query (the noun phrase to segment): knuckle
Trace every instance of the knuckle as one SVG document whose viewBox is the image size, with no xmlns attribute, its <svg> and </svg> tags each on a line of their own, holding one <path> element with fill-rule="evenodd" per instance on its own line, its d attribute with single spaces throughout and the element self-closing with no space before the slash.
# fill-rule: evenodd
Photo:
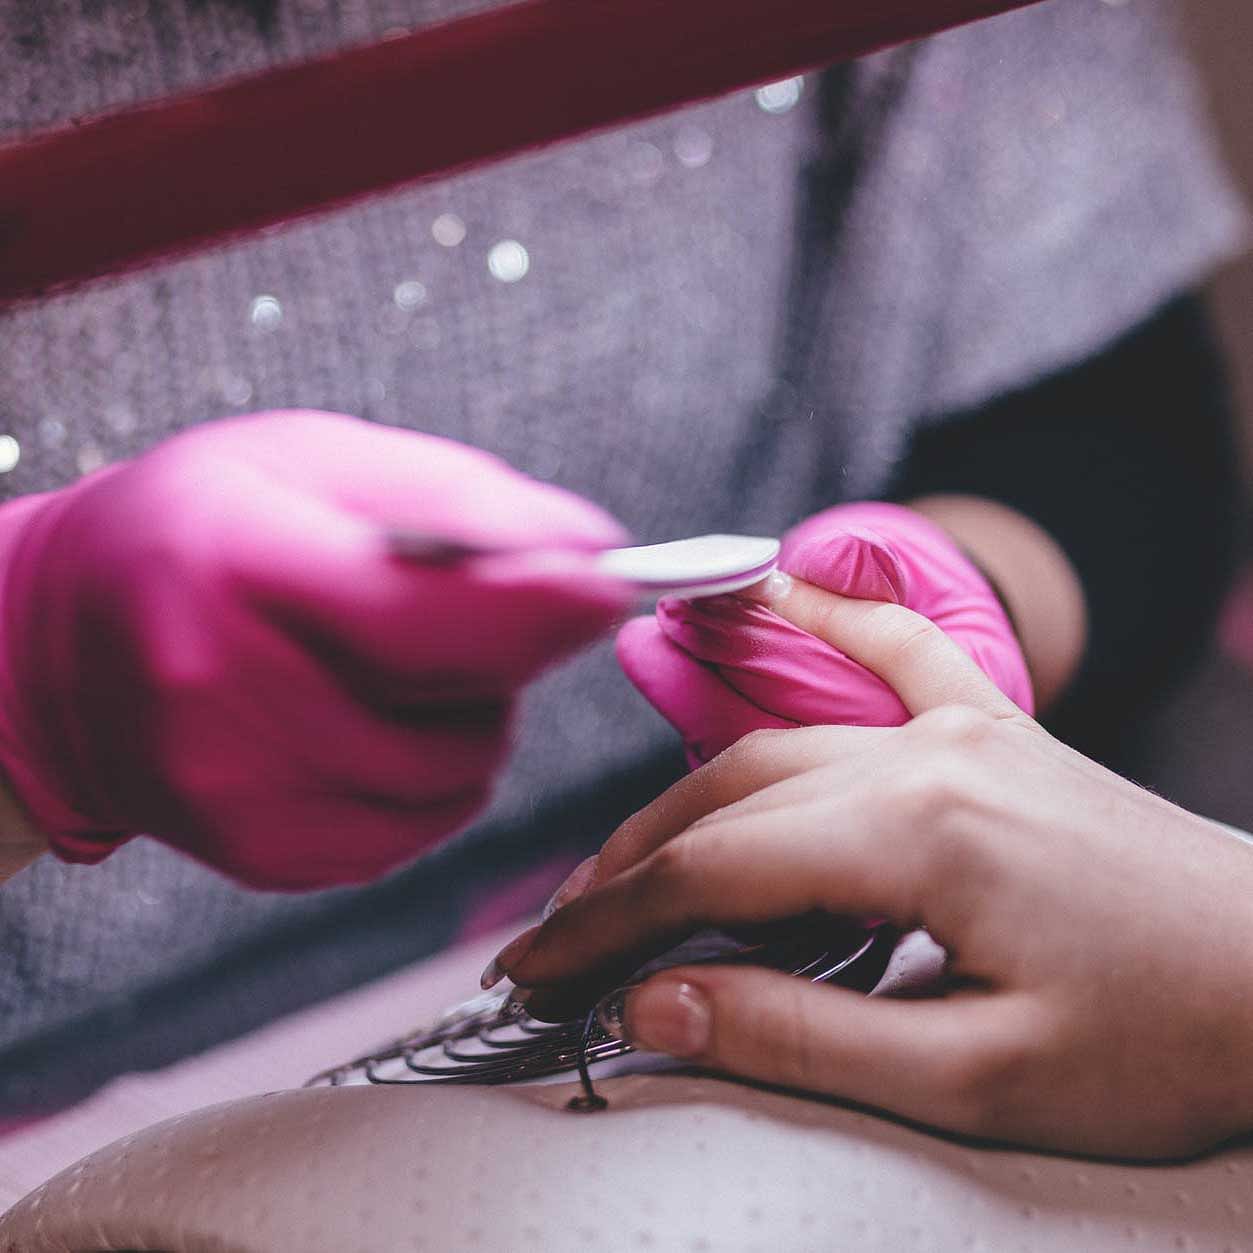
<svg viewBox="0 0 1253 1253">
<path fill-rule="evenodd" d="M 978 1044 L 966 1050 L 947 1065 L 942 1081 L 948 1095 L 949 1119 L 954 1127 L 968 1134 L 991 1138 L 1005 1135 L 1029 1116 L 1034 1104 L 1029 1095 L 1032 1077 L 1038 1067 L 1038 1047 L 1024 1032 L 1012 1031 L 981 1040 Z"/>
<path fill-rule="evenodd" d="M 745 783 L 768 773 L 784 749 L 784 743 L 787 731 L 763 728 L 750 731 L 720 753 L 708 767 L 715 798 L 730 800 L 743 794 Z"/>
<path fill-rule="evenodd" d="M 968 707 L 948 706 L 925 712 L 905 728 L 913 747 L 891 789 L 896 813 L 909 820 L 924 822 L 943 828 L 947 821 L 959 818 L 977 806 L 987 778 L 986 748 L 1003 732 L 997 720 L 982 712 Z"/>
<path fill-rule="evenodd" d="M 923 712 L 911 725 L 912 734 L 928 743 L 937 744 L 968 751 L 985 745 L 999 730 L 998 721 L 983 711 L 968 706 L 948 705 Z"/>
<path fill-rule="evenodd" d="M 940 628 L 928 619 L 915 611 L 899 605 L 885 603 L 875 607 L 875 615 L 877 619 L 875 625 L 888 663 L 894 667 L 908 668 L 919 651 L 925 653 L 933 647 L 936 636 L 941 634 Z"/>
<path fill-rule="evenodd" d="M 651 855 L 648 862 L 646 892 L 661 895 L 681 893 L 692 883 L 697 863 L 701 856 L 699 847 L 701 839 L 690 832 L 672 839 Z"/>
<path fill-rule="evenodd" d="M 807 606 L 806 613 L 805 630 L 821 639 L 828 640 L 838 637 L 842 625 L 837 605 L 825 597 L 820 597 Z"/>
<path fill-rule="evenodd" d="M 960 760 L 953 753 L 945 752 L 927 752 L 912 762 L 890 784 L 889 803 L 896 818 L 912 827 L 924 827 L 937 831 L 946 829 L 966 805 L 967 790 Z"/>
<path fill-rule="evenodd" d="M 730 756 L 732 765 L 739 766 L 749 766 L 764 758 L 770 758 L 781 749 L 786 732 L 780 729 L 770 728 L 760 728 L 750 731 L 742 737 L 724 753 L 724 757 Z"/>
</svg>

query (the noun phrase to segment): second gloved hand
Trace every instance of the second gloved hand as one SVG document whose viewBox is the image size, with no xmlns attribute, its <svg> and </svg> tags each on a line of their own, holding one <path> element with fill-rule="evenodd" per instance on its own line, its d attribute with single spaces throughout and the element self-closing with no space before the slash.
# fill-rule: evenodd
<svg viewBox="0 0 1253 1253">
<path fill-rule="evenodd" d="M 629 602 L 628 590 L 593 574 L 585 553 L 622 542 L 622 531 L 604 513 L 567 492 L 530 480 L 494 457 L 450 441 L 324 413 L 290 411 L 206 424 L 60 491 L 13 501 L 0 512 L 0 764 L 11 788 L 62 858 L 96 862 L 133 834 L 148 833 L 251 885 L 292 889 L 366 880 L 404 861 L 465 823 L 482 804 L 505 753 L 512 696 L 542 668 L 603 632 Z M 459 566 L 422 566 L 393 555 L 384 536 L 393 527 L 508 548 L 551 550 L 545 555 L 484 556 Z"/>
<path fill-rule="evenodd" d="M 618 657 L 629 679 L 682 734 L 692 766 L 709 760 L 752 730 L 812 725 L 895 726 L 907 721 L 907 711 L 889 684 L 832 646 L 803 631 L 745 595 L 690 601 L 664 601 L 655 616 L 629 621 L 618 637 Z M 874 502 L 838 506 L 808 518 L 785 537 L 779 569 L 800 580 L 846 596 L 902 604 L 936 623 L 979 664 L 998 687 L 1028 713 L 1033 712 L 1032 686 L 1023 655 L 1005 611 L 989 583 L 941 527 L 906 507 Z"/>
</svg>

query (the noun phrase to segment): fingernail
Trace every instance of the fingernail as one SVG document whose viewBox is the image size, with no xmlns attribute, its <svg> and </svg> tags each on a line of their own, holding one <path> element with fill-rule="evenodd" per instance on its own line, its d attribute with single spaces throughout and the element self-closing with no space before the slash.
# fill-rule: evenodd
<svg viewBox="0 0 1253 1253">
<path fill-rule="evenodd" d="M 781 570 L 775 570 L 763 580 L 747 589 L 741 594 L 748 598 L 767 605 L 781 601 L 789 595 L 794 587 L 792 577 Z"/>
<path fill-rule="evenodd" d="M 598 857 L 593 855 L 579 864 L 555 891 L 542 911 L 542 921 L 547 921 L 556 910 L 583 894 L 590 885 L 595 876 Z"/>
<path fill-rule="evenodd" d="M 630 992 L 629 998 L 617 1012 L 618 1020 L 629 1033 L 630 1042 L 641 1048 L 684 1058 L 695 1057 L 705 1053 L 710 1040 L 712 1017 L 708 999 L 702 991 L 690 983 L 661 979 L 655 979 Z M 630 1026 L 625 1025 L 629 1015 Z"/>
<path fill-rule="evenodd" d="M 486 966 L 480 978 L 480 987 L 486 991 L 497 985 L 509 972 L 512 967 L 524 957 L 529 950 L 539 930 L 539 926 L 533 926 L 522 933 L 503 948 L 498 953 Z"/>
</svg>

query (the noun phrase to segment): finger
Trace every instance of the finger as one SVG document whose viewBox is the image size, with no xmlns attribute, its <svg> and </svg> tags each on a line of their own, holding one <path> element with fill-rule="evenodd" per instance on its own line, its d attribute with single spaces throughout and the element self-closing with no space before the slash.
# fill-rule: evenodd
<svg viewBox="0 0 1253 1253">
<path fill-rule="evenodd" d="M 833 814 L 829 796 L 736 820 L 718 821 L 675 839 L 632 868 L 605 881 L 558 910 L 523 945 L 510 944 L 496 962 L 516 983 L 530 987 L 562 985 L 565 998 L 620 980 L 698 929 L 710 926 L 729 928 L 821 911 L 838 915 L 883 917 L 906 929 L 923 923 L 921 893 L 942 894 L 942 875 L 931 875 L 929 844 L 924 841 L 890 841 L 874 804 L 868 804 L 850 789 L 845 806 Z"/>
<path fill-rule="evenodd" d="M 888 684 L 837 649 L 765 607 L 741 596 L 725 596 L 695 601 L 666 601 L 658 607 L 657 620 L 667 637 L 699 662 L 715 667 L 720 678 L 753 705 L 801 725 L 827 724 L 889 726 L 907 722 L 908 712 Z"/>
<path fill-rule="evenodd" d="M 873 998 L 756 967 L 702 966 L 678 968 L 657 976 L 629 994 L 620 1012 L 624 1033 L 635 1045 L 764 1082 L 826 1094 L 881 1108 L 904 1117 L 959 1132 L 988 1134 L 983 1111 L 992 1107 L 996 1094 L 978 1081 L 985 1074 L 993 1080 L 996 1059 L 1027 1040 L 1026 1024 L 1034 1016 L 1022 998 L 980 992 L 921 1002 Z"/>
<path fill-rule="evenodd" d="M 211 490 L 222 492 L 216 536 L 240 588 L 275 621 L 336 665 L 347 658 L 378 675 L 440 679 L 448 696 L 458 692 L 475 696 L 506 690 L 534 675 L 546 664 L 599 636 L 630 599 L 626 587 L 588 573 L 584 557 L 554 558 L 543 563 L 504 558 L 462 569 L 424 568 L 391 555 L 379 529 L 312 496 L 270 483 L 257 484 L 244 467 L 215 476 Z"/>
<path fill-rule="evenodd" d="M 891 730 L 878 728 L 807 727 L 750 735 L 668 789 L 618 827 L 600 852 L 593 882 L 602 883 L 639 862 L 701 820 L 730 807 L 755 802 L 763 808 L 774 808 L 782 801 L 773 794 L 774 785 L 834 763 L 847 756 L 874 752 Z"/>
<path fill-rule="evenodd" d="M 860 600 L 842 596 L 783 575 L 766 581 L 756 594 L 776 614 L 852 657 L 893 688 L 913 716 L 946 704 L 964 704 L 999 718 L 1022 718 L 1027 716 L 985 676 L 973 659 L 927 618 L 901 605 Z"/>
<path fill-rule="evenodd" d="M 231 419 L 196 435 L 201 445 L 216 436 L 227 454 L 237 459 L 244 455 L 268 477 L 333 503 L 338 509 L 374 523 L 448 536 L 469 542 L 523 546 L 542 545 L 594 550 L 626 542 L 625 532 L 607 513 L 567 490 L 526 477 L 499 457 L 454 440 L 382 425 L 335 413 L 291 409 Z"/>
<path fill-rule="evenodd" d="M 653 616 L 631 619 L 620 629 L 616 643 L 617 658 L 625 674 L 647 699 L 681 734 L 693 762 L 708 762 L 751 731 L 766 728 L 779 729 L 798 726 L 798 722 L 780 717 L 746 700 L 718 675 L 670 641 Z"/>
</svg>

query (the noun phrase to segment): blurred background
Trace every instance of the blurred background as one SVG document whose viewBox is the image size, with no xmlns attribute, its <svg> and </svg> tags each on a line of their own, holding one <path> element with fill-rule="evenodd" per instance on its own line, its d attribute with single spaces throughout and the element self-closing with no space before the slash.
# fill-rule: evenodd
<svg viewBox="0 0 1253 1253">
<path fill-rule="evenodd" d="M 1244 0 L 1188 0 L 1183 9 L 1199 62 L 1206 74 L 1213 106 L 1231 162 L 1253 202 L 1253 76 L 1249 71 L 1248 49 L 1253 48 L 1253 7 Z M 1215 297 L 1232 349 L 1242 394 L 1246 477 L 1253 481 L 1253 257 L 1229 269 L 1217 284 Z"/>
<path fill-rule="evenodd" d="M 1118 763 L 1126 772 L 1183 804 L 1246 828 L 1253 828 L 1253 773 L 1248 768 L 1248 751 L 1253 742 L 1253 528 L 1246 513 L 1244 572 L 1232 597 L 1214 649 L 1200 670 L 1184 683 L 1151 722 L 1129 734 L 1126 760 Z M 1204 75 L 1227 155 L 1253 205 L 1253 75 L 1249 73 L 1248 51 L 1253 45 L 1253 7 L 1245 0 L 1188 0 L 1180 7 Z M 1253 254 L 1225 270 L 1214 286 L 1214 302 L 1229 350 L 1241 411 L 1245 481 L 1253 489 L 1253 258 Z M 1164 576 L 1162 594 L 1169 595 L 1169 583 Z"/>
</svg>

